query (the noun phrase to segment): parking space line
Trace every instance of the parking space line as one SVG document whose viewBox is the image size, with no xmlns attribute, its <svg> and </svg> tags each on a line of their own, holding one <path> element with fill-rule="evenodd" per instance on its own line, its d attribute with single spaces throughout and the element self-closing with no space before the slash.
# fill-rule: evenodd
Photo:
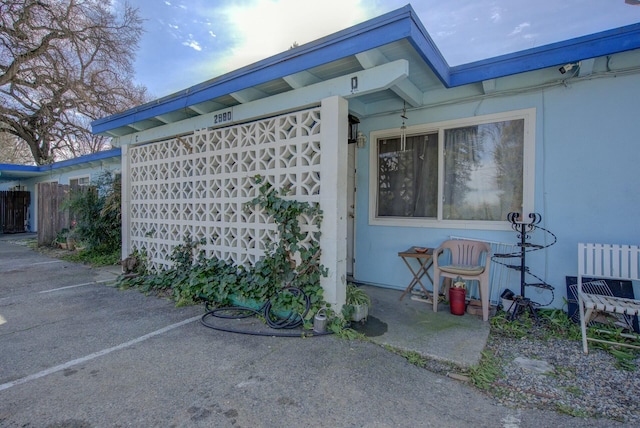
<svg viewBox="0 0 640 428">
<path fill-rule="evenodd" d="M 9 382 L 0 385 L 0 391 L 41 378 L 48 375 L 64 370 L 73 366 L 84 363 L 91 360 L 128 347 L 139 343 L 156 336 L 160 335 L 169 331 L 200 319 L 202 315 L 198 315 L 155 331 L 116 346 L 99 351 L 77 359 L 72 360 L 62 364 L 52 367 L 31 375 Z"/>
<path fill-rule="evenodd" d="M 107 280 L 103 280 L 95 281 L 79 284 L 62 287 L 41 291 L 37 293 L 39 294 L 44 294 L 63 290 L 80 287 L 84 286 L 112 282 L 116 280 L 112 279 L 109 279 Z"/>
<path fill-rule="evenodd" d="M 104 284 L 115 283 L 117 279 L 109 279 L 101 280 L 90 282 L 51 289 L 35 292 L 37 294 L 45 294 L 64 290 L 69 289 L 76 288 L 89 285 Z M 6 302 L 4 301 L 14 300 L 26 297 L 29 298 L 33 293 L 24 293 L 22 294 L 18 294 L 5 297 L 0 297 L 0 302 Z"/>
<path fill-rule="evenodd" d="M 0 264 L 0 272 L 9 271 L 13 271 L 31 267 L 49 264 L 63 263 L 63 260 L 53 260 L 51 261 L 39 262 L 22 265 L 16 265 L 9 263 L 4 263 Z"/>
</svg>

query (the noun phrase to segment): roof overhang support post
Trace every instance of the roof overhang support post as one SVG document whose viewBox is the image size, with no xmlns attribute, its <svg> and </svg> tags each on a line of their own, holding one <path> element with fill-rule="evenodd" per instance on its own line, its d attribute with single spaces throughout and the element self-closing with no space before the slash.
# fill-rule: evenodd
<svg viewBox="0 0 640 428">
<path fill-rule="evenodd" d="M 346 300 L 346 266 L 347 228 L 347 199 L 344 195 L 346 190 L 344 186 L 347 180 L 348 101 L 338 95 L 321 100 L 321 133 L 320 138 L 321 156 L 320 175 L 321 179 L 320 206 L 323 212 L 320 241 L 321 254 L 320 262 L 327 269 L 328 273 L 326 277 L 321 277 L 320 282 L 324 292 L 324 299 L 330 304 L 335 312 L 339 314 Z"/>
<path fill-rule="evenodd" d="M 129 145 L 125 145 L 121 147 L 121 226 L 121 260 L 123 260 L 129 256 L 133 251 L 131 244 L 130 228 L 131 226 L 131 217 L 130 213 L 131 205 L 130 165 Z"/>
</svg>

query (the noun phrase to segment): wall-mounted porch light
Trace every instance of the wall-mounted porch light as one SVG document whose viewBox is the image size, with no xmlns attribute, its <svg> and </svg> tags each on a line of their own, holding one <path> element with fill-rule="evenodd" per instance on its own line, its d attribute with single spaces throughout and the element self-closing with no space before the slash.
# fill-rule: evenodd
<svg viewBox="0 0 640 428">
<path fill-rule="evenodd" d="M 360 123 L 359 119 L 356 116 L 350 115 L 348 117 L 349 125 L 348 144 L 356 143 L 356 139 L 358 134 L 358 124 Z"/>
<path fill-rule="evenodd" d="M 360 122 L 358 118 L 352 115 L 348 115 L 349 125 L 349 133 L 348 142 L 349 144 L 356 143 L 357 147 L 361 148 L 365 147 L 366 143 L 366 136 L 360 131 L 358 131 L 358 125 Z"/>
</svg>

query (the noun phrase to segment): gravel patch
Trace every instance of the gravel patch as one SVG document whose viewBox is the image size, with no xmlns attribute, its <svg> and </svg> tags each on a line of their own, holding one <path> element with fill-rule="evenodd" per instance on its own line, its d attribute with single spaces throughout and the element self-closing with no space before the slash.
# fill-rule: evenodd
<svg viewBox="0 0 640 428">
<path fill-rule="evenodd" d="M 580 341 L 553 338 L 549 339 L 539 338 L 534 334 L 521 339 L 508 338 L 492 334 L 486 348 L 498 359 L 502 374 L 489 392 L 500 403 L 511 407 L 549 409 L 578 416 L 602 418 L 608 418 L 640 427 L 640 377 L 637 372 L 640 367 L 640 359 L 636 358 L 633 362 L 636 368 L 635 372 L 616 368 L 616 358 L 605 351 L 590 346 L 588 356 L 582 352 L 582 345 Z M 548 363 L 552 367 L 551 371 L 543 373 L 521 366 L 522 359 L 535 360 Z"/>
<path fill-rule="evenodd" d="M 583 354 L 581 341 L 558 338 L 558 334 L 553 335 L 542 325 L 533 325 L 526 337 L 516 338 L 502 335 L 492 328 L 484 353 L 492 357 L 492 366 L 497 366 L 500 372 L 495 381 L 482 391 L 494 399 L 497 403 L 511 408 L 551 410 L 578 417 L 622 422 L 626 426 L 640 426 L 640 354 L 629 363 L 635 370 L 625 370 L 617 367 L 617 358 L 590 343 L 588 355 Z M 470 372 L 443 361 L 428 360 L 415 362 L 420 366 L 440 374 L 471 384 Z"/>
</svg>

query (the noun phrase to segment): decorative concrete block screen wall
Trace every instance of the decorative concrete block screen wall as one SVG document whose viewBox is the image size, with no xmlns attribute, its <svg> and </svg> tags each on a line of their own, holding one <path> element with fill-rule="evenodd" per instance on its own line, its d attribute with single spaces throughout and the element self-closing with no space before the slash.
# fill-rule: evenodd
<svg viewBox="0 0 640 428">
<path fill-rule="evenodd" d="M 188 236 L 193 240 L 206 239 L 203 247 L 208 255 L 243 265 L 252 264 L 264 255 L 269 242 L 276 239 L 276 226 L 259 208 L 248 206 L 247 202 L 259 194 L 254 177 L 259 174 L 277 189 L 289 188 L 288 198 L 320 204 L 324 213 L 320 241 L 322 252 L 320 261 L 329 270 L 329 276 L 321 279 L 326 301 L 339 308 L 344 302 L 346 258 L 346 176 L 347 102 L 337 96 L 322 100 L 321 106 L 243 124 L 220 128 L 199 130 L 192 134 L 134 146 L 123 146 L 123 208 L 123 258 L 135 250 L 145 250 L 152 269 L 161 269 L 172 264 L 170 257 L 174 247 L 183 243 Z M 307 220 L 306 230 L 310 239 L 314 230 Z"/>
<path fill-rule="evenodd" d="M 275 224 L 258 208 L 246 204 L 258 194 L 254 176 L 261 175 L 277 189 L 291 188 L 288 198 L 316 203 L 320 203 L 320 138 L 321 126 L 320 109 L 316 108 L 245 124 L 223 128 L 200 130 L 191 135 L 129 148 L 130 177 L 130 243 L 133 249 L 145 249 L 153 268 L 169 267 L 172 248 L 184 242 L 186 236 L 196 241 L 205 238 L 207 255 L 245 265 L 255 263 L 265 252 L 268 242 L 276 239 Z M 309 235 L 313 231 L 306 226 Z"/>
</svg>

